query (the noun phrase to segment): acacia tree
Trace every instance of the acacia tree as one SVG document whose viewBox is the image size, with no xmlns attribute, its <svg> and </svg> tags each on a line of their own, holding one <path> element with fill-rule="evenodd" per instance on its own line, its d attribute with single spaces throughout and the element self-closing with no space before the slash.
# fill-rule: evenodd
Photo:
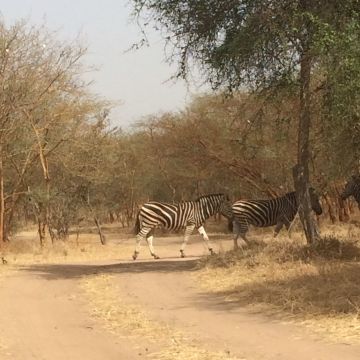
<svg viewBox="0 0 360 360">
<path fill-rule="evenodd" d="M 360 21 L 354 21 L 347 23 L 342 34 L 333 39 L 333 47 L 338 50 L 332 53 L 323 61 L 323 71 L 326 75 L 324 83 L 322 87 L 322 96 L 323 104 L 321 114 L 324 120 L 321 125 L 320 134 L 326 141 L 322 141 L 324 149 L 334 166 L 331 174 L 329 174 L 333 179 L 338 173 L 347 175 L 351 169 L 357 168 L 359 171 L 360 143 Z"/>
<path fill-rule="evenodd" d="M 294 169 L 294 180 L 300 204 L 299 211 L 308 243 L 314 242 L 318 236 L 312 216 L 309 193 L 309 168 L 312 88 L 313 72 L 319 64 L 323 54 L 331 49 L 331 38 L 343 30 L 344 25 L 358 16 L 358 0 L 335 1 L 289 0 L 184 0 L 173 1 L 159 0 L 133 0 L 135 15 L 143 19 L 143 24 L 154 23 L 164 29 L 167 42 L 174 47 L 169 59 L 178 61 L 179 65 L 177 77 L 186 78 L 193 63 L 198 65 L 202 74 L 214 89 L 225 88 L 230 91 L 244 87 L 258 91 L 271 88 L 290 87 L 297 92 L 300 106 L 298 122 L 298 138 L 297 163 Z"/>
<path fill-rule="evenodd" d="M 79 76 L 86 70 L 80 61 L 86 50 L 78 43 L 61 42 L 44 27 L 32 27 L 22 20 L 9 27 L 0 22 L 0 84 L 1 88 L 0 99 L 0 229 L 0 247 L 11 227 L 17 204 L 29 189 L 38 195 L 37 212 L 40 240 L 42 244 L 45 235 L 43 230 L 46 224 L 51 235 L 51 186 L 61 174 L 55 174 L 56 166 L 55 162 L 63 160 L 67 150 L 60 151 L 63 146 L 69 149 L 69 142 L 79 140 L 76 136 L 80 127 L 109 105 L 107 102 L 100 100 L 88 92 L 87 85 Z M 37 199 L 33 195 L 33 203 Z"/>
</svg>

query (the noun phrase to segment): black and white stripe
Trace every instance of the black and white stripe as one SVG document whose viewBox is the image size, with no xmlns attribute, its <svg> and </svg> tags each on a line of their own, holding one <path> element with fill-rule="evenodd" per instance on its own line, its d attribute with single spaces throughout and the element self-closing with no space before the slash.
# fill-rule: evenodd
<svg viewBox="0 0 360 360">
<path fill-rule="evenodd" d="M 360 175 L 352 175 L 350 179 L 347 182 L 343 191 L 340 196 L 341 196 L 342 201 L 348 198 L 349 196 L 353 196 L 357 202 L 360 207 Z"/>
<path fill-rule="evenodd" d="M 148 244 L 151 255 L 155 258 L 159 258 L 155 253 L 152 243 L 153 239 L 153 228 L 162 227 L 169 230 L 177 230 L 185 227 L 185 236 L 180 250 L 182 258 L 184 255 L 184 250 L 189 237 L 196 227 L 207 245 L 210 252 L 212 253 L 212 248 L 210 244 L 209 239 L 204 229 L 203 225 L 206 219 L 218 213 L 220 213 L 232 220 L 232 211 L 228 196 L 224 194 L 210 194 L 199 197 L 196 201 L 183 202 L 176 204 L 170 204 L 152 201 L 144 204 L 139 211 L 136 218 L 135 231 L 137 235 L 137 241 L 133 259 L 135 260 L 138 256 L 140 244 L 142 239 L 146 239 Z"/>
<path fill-rule="evenodd" d="M 233 230 L 234 234 L 234 248 L 238 247 L 237 240 L 240 235 L 247 242 L 246 234 L 250 225 L 258 227 L 266 227 L 276 225 L 274 237 L 276 236 L 284 225 L 288 229 L 298 210 L 298 204 L 295 192 L 290 192 L 281 197 L 267 200 L 241 200 L 236 202 L 231 206 L 234 214 Z M 313 188 L 309 188 L 312 209 L 319 215 L 323 212 L 317 195 Z"/>
</svg>

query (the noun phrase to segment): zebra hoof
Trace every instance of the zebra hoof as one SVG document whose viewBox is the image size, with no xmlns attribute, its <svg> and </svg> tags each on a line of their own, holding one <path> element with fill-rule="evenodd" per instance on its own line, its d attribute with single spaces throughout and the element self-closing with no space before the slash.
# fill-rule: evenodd
<svg viewBox="0 0 360 360">
<path fill-rule="evenodd" d="M 160 257 L 158 255 L 154 254 L 151 255 L 155 258 L 153 259 L 160 259 Z"/>
<path fill-rule="evenodd" d="M 139 253 L 135 251 L 133 255 L 132 256 L 133 260 L 136 260 Z"/>
<path fill-rule="evenodd" d="M 215 253 L 212 248 L 210 250 L 209 248 L 210 255 L 215 255 Z"/>
<path fill-rule="evenodd" d="M 181 258 L 185 258 L 185 254 L 183 250 L 180 250 L 181 256 Z"/>
</svg>

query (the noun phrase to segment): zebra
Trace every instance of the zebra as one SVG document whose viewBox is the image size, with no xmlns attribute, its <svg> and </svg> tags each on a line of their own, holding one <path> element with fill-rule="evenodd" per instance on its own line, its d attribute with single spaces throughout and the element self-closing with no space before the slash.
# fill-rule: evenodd
<svg viewBox="0 0 360 360">
<path fill-rule="evenodd" d="M 261 227 L 267 227 L 276 225 L 274 235 L 275 238 L 285 224 L 287 230 L 288 230 L 292 221 L 293 221 L 298 210 L 298 204 L 296 194 L 295 192 L 289 192 L 283 196 L 272 199 L 264 200 L 244 200 L 236 201 L 232 206 L 234 217 L 233 223 L 229 222 L 229 228 L 234 232 L 234 248 L 238 248 L 237 240 L 239 236 L 246 242 L 248 242 L 246 235 L 250 225 Z M 310 197 L 312 210 L 318 215 L 321 215 L 322 211 L 318 196 L 313 188 L 309 188 Z"/>
<path fill-rule="evenodd" d="M 360 175 L 352 175 L 345 185 L 345 187 L 343 191 L 340 196 L 342 200 L 346 200 L 349 196 L 353 196 L 357 202 L 360 207 Z"/>
<path fill-rule="evenodd" d="M 229 221 L 233 219 L 232 209 L 227 195 L 219 193 L 220 194 L 210 194 L 201 196 L 194 201 L 182 202 L 175 204 L 171 204 L 152 201 L 144 204 L 140 209 L 136 217 L 135 232 L 137 235 L 135 251 L 134 250 L 133 258 L 135 261 L 139 253 L 140 245 L 142 239 L 146 239 L 149 247 L 150 253 L 156 260 L 160 258 L 156 254 L 152 244 L 153 240 L 153 233 L 155 228 L 162 227 L 171 230 L 177 230 L 185 227 L 185 232 L 183 242 L 180 249 L 181 257 L 185 257 L 184 250 L 190 236 L 195 228 L 198 230 L 206 244 L 210 254 L 214 253 L 210 242 L 203 225 L 206 219 L 218 213 L 220 213 L 229 219 Z"/>
</svg>

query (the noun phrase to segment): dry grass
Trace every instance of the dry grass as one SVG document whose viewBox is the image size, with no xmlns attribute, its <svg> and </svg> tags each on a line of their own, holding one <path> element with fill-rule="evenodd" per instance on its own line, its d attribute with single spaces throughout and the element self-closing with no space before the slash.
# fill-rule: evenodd
<svg viewBox="0 0 360 360">
<path fill-rule="evenodd" d="M 36 227 L 29 227 L 28 229 L 18 232 L 7 245 L 4 254 L 9 264 L 17 265 L 30 264 L 55 263 L 64 263 L 88 261 L 96 261 L 120 259 L 126 260 L 130 260 L 135 246 L 135 236 L 132 231 L 132 228 L 121 228 L 116 223 L 102 226 L 103 231 L 106 236 L 107 242 L 105 246 L 101 245 L 97 231 L 94 227 L 83 228 L 78 240 L 76 240 L 76 234 L 72 232 L 66 241 L 56 241 L 52 244 L 48 235 L 44 247 L 40 247 L 39 240 Z M 157 229 L 156 238 L 169 238 L 169 243 L 176 241 L 180 243 L 179 236 L 182 238 L 184 231 L 182 230 L 177 233 L 168 232 L 161 229 Z M 225 230 L 225 224 L 211 221 L 209 225 L 210 229 Z M 141 253 L 147 253 L 147 246 L 143 244 Z M 155 239 L 155 247 L 157 243 Z"/>
<path fill-rule="evenodd" d="M 119 297 L 119 293 L 113 283 L 111 276 L 104 275 L 83 278 L 81 284 L 83 289 L 90 304 L 92 315 L 103 322 L 109 331 L 119 336 L 127 338 L 132 337 L 136 339 L 146 340 L 153 343 L 158 347 L 157 351 L 147 355 L 153 358 L 161 360 L 237 360 L 226 353 L 213 352 L 203 349 L 190 337 L 186 334 L 165 324 L 161 323 L 150 318 L 148 314 L 139 307 L 122 301 Z"/>
<path fill-rule="evenodd" d="M 359 230 L 351 229 L 351 236 L 346 232 L 347 238 L 341 238 L 345 231 L 342 227 L 343 233 L 328 229 L 324 238 L 317 246 L 312 247 L 305 245 L 298 236 L 291 240 L 285 238 L 277 240 L 252 242 L 250 246 L 242 250 L 232 251 L 204 259 L 200 263 L 201 270 L 198 275 L 201 284 L 208 290 L 224 297 L 225 301 L 256 311 L 305 324 L 315 331 L 323 332 L 328 337 L 336 341 L 360 342 L 360 251 L 359 244 L 360 234 Z"/>
<path fill-rule="evenodd" d="M 228 354 L 210 352 L 206 350 L 195 348 L 197 347 L 186 345 L 177 345 L 171 346 L 160 352 L 153 354 L 150 356 L 158 360 L 185 360 L 183 359 L 192 360 L 223 360 L 227 359 L 228 360 L 232 359 L 243 360 L 247 360 L 244 358 L 236 358 L 232 357 Z"/>
<path fill-rule="evenodd" d="M 42 249 L 40 246 L 37 233 L 35 229 L 26 231 L 22 231 L 15 236 L 7 246 L 5 256 L 9 264 L 24 264 L 45 263 L 54 262 L 61 263 L 82 261 L 119 259 L 130 258 L 134 245 L 129 243 L 120 243 L 120 237 L 123 240 L 124 233 L 120 235 L 112 232 L 107 233 L 108 242 L 105 246 L 100 243 L 98 235 L 91 233 L 81 234 L 78 241 L 76 241 L 76 235 L 72 235 L 65 241 L 55 241 L 53 245 L 49 240 Z"/>
</svg>

